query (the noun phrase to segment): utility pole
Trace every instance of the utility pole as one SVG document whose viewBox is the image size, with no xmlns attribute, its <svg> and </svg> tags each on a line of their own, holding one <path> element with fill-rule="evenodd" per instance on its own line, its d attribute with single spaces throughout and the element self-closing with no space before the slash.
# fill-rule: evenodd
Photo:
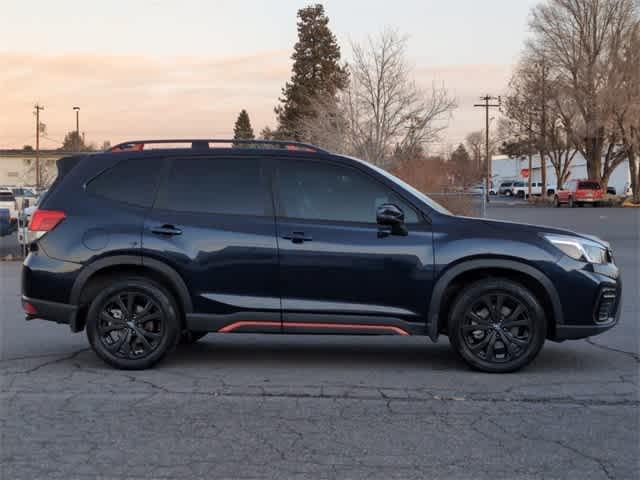
<svg viewBox="0 0 640 480">
<path fill-rule="evenodd" d="M 41 104 L 36 103 L 35 107 L 36 123 L 36 162 L 35 166 L 36 172 L 36 189 L 40 188 L 41 182 L 40 157 L 39 141 L 40 133 L 40 125 L 39 114 L 41 110 L 44 110 L 44 106 L 39 105 Z"/>
<path fill-rule="evenodd" d="M 546 168 L 547 138 L 547 106 L 546 108 L 547 100 L 547 69 L 544 57 L 541 62 L 541 80 L 542 84 L 541 87 L 542 91 L 541 120 L 541 141 L 540 158 L 541 178 L 542 186 L 541 197 L 545 198 L 547 194 L 547 173 Z"/>
<path fill-rule="evenodd" d="M 77 153 L 80 149 L 80 143 L 79 122 L 79 115 L 80 107 L 74 105 L 73 109 L 76 113 L 76 131 L 75 146 L 75 150 Z"/>
<path fill-rule="evenodd" d="M 485 128 L 485 148 L 486 170 L 486 201 L 490 202 L 490 190 L 492 170 L 489 152 L 489 112 L 490 108 L 497 108 L 501 107 L 500 101 L 500 97 L 495 97 L 488 94 L 479 98 L 485 103 L 478 104 L 474 104 L 474 107 L 480 107 L 485 108 L 486 125 Z M 498 100 L 498 104 L 490 104 L 494 100 Z"/>
</svg>

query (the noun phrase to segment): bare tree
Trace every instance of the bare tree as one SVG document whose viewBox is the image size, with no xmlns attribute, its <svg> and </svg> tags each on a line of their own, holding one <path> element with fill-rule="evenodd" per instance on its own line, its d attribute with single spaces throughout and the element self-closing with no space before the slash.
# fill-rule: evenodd
<svg viewBox="0 0 640 480">
<path fill-rule="evenodd" d="M 639 163 L 640 157 L 640 18 L 631 30 L 627 40 L 614 59 L 611 75 L 611 87 L 607 102 L 619 132 L 624 153 L 628 159 L 634 203 L 640 203 L 640 167 Z"/>
<path fill-rule="evenodd" d="M 624 155 L 618 147 L 618 136 L 606 103 L 607 93 L 610 89 L 612 59 L 622 46 L 638 14 L 638 0 L 548 0 L 533 9 L 530 25 L 534 35 L 530 44 L 532 49 L 544 56 L 564 98 L 571 103 L 570 107 L 577 112 L 578 116 L 568 132 L 570 137 L 587 160 L 588 173 L 591 178 L 607 180 L 612 171 L 624 160 Z"/>
<path fill-rule="evenodd" d="M 57 169 L 55 160 L 40 160 L 40 172 L 41 186 L 48 188 L 53 182 L 57 176 Z M 35 185 L 37 176 L 36 173 L 36 161 L 33 159 L 25 159 L 23 162 L 23 169 L 20 176 L 21 182 L 26 185 Z"/>
<path fill-rule="evenodd" d="M 486 140 L 485 135 L 485 129 L 470 132 L 465 138 L 465 144 L 469 153 L 475 168 L 479 170 L 484 170 L 483 161 L 485 154 L 485 144 Z M 490 157 L 495 154 L 499 147 L 501 136 L 501 130 L 499 126 L 497 133 L 490 133 L 489 146 Z"/>
<path fill-rule="evenodd" d="M 348 143 L 353 153 L 375 164 L 386 166 L 391 163 L 395 148 L 399 147 L 406 152 L 434 141 L 447 126 L 446 120 L 457 104 L 444 87 L 432 86 L 430 91 L 426 92 L 417 87 L 411 76 L 411 71 L 406 60 L 406 38 L 401 37 L 393 30 L 386 30 L 375 37 L 371 37 L 365 45 L 352 44 L 353 56 L 349 69 L 351 76 L 350 85 L 341 96 L 340 101 Z"/>
</svg>

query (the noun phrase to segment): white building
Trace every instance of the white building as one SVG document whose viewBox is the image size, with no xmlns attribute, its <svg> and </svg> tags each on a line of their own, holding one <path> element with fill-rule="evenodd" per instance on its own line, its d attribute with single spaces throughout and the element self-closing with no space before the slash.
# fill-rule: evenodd
<svg viewBox="0 0 640 480">
<path fill-rule="evenodd" d="M 510 158 L 504 155 L 501 155 L 492 157 L 492 179 L 495 187 L 497 188 L 501 182 L 509 180 L 516 180 L 529 181 L 525 175 L 529 166 L 528 161 L 528 157 L 520 158 Z M 617 193 L 622 193 L 630 186 L 630 174 L 628 161 L 626 159 L 616 167 L 610 176 L 608 186 L 615 188 Z M 575 156 L 569 169 L 569 178 L 574 179 L 584 179 L 588 178 L 586 160 L 579 151 Z M 532 181 L 537 182 L 541 181 L 540 156 L 535 154 L 532 158 Z M 557 180 L 554 167 L 547 158 L 546 166 L 547 170 L 547 184 L 549 188 L 556 188 Z"/>
<path fill-rule="evenodd" d="M 0 150 L 0 186 L 34 186 L 36 182 L 36 153 L 32 150 L 27 151 L 23 150 Z M 57 174 L 56 160 L 71 154 L 53 150 L 41 150 L 40 155 L 40 169 L 42 177 L 42 183 L 46 185 L 52 182 Z"/>
</svg>

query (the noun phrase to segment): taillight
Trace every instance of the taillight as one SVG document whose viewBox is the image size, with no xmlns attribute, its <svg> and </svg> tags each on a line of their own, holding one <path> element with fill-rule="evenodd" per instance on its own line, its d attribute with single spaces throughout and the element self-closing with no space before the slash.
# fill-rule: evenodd
<svg viewBox="0 0 640 480">
<path fill-rule="evenodd" d="M 60 222 L 66 218 L 65 213 L 61 211 L 37 209 L 33 212 L 29 226 L 29 230 L 33 232 L 48 232 L 54 229 Z"/>
</svg>

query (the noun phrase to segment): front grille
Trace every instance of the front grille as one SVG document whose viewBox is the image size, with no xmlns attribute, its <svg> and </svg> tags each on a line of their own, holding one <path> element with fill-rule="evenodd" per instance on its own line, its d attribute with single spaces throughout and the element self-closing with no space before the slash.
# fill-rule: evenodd
<svg viewBox="0 0 640 480">
<path fill-rule="evenodd" d="M 610 288 L 606 288 L 601 291 L 596 312 L 596 323 L 606 323 L 614 319 L 617 300 L 617 293 L 615 289 Z"/>
</svg>

